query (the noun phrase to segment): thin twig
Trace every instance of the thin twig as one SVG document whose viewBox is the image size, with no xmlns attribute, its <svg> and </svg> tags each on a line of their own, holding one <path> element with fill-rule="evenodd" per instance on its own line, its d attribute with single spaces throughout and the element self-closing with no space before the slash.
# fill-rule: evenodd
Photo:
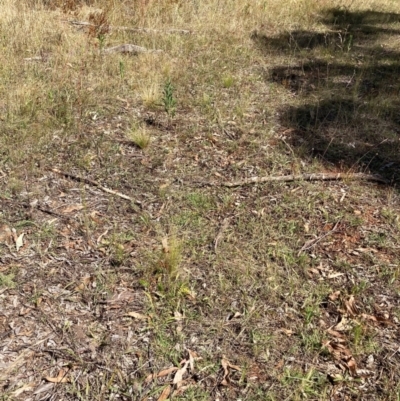
<svg viewBox="0 0 400 401">
<path fill-rule="evenodd" d="M 299 251 L 298 254 L 299 257 L 302 251 L 303 253 L 304 251 L 312 248 L 313 247 L 323 239 L 335 232 L 340 222 L 339 220 L 332 229 L 323 235 L 319 237 L 309 241 L 307 241 Z"/>
<path fill-rule="evenodd" d="M 98 187 L 98 188 L 107 193 L 117 196 L 126 200 L 140 204 L 140 202 L 135 200 L 129 196 L 113 190 L 105 187 L 103 186 L 99 183 L 95 181 L 68 173 L 67 173 L 55 168 L 53 168 L 49 170 L 59 175 L 72 179 L 76 181 L 81 182 Z"/>
<path fill-rule="evenodd" d="M 36 206 L 36 209 L 42 212 L 43 213 L 53 216 L 63 219 L 67 220 L 71 220 L 72 219 L 68 216 L 63 215 L 58 213 L 44 208 L 40 206 Z"/>
<path fill-rule="evenodd" d="M 234 187 L 252 184 L 270 182 L 279 182 L 308 181 L 321 181 L 344 180 L 363 180 L 379 182 L 384 183 L 389 183 L 385 179 L 379 176 L 370 174 L 360 173 L 316 173 L 314 174 L 300 174 L 296 175 L 274 176 L 255 177 L 251 177 L 246 179 L 233 182 L 226 182 L 221 184 L 222 186 L 229 187 Z M 217 184 L 211 183 L 208 185 L 215 185 Z"/>
<path fill-rule="evenodd" d="M 285 139 L 285 137 L 282 137 L 280 138 L 281 140 L 287 147 L 290 151 L 293 157 L 295 157 L 295 153 L 293 149 Z"/>
</svg>

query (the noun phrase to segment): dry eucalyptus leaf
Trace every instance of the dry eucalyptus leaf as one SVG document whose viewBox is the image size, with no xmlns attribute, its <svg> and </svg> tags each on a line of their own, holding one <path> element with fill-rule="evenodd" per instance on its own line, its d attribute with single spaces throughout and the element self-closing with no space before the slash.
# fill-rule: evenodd
<svg viewBox="0 0 400 401">
<path fill-rule="evenodd" d="M 164 401 L 168 399 L 171 392 L 171 385 L 169 385 L 164 388 L 164 389 L 157 400 L 158 401 Z"/>
<path fill-rule="evenodd" d="M 239 366 L 231 364 L 225 357 L 224 355 L 221 361 L 221 364 L 223 368 L 224 372 L 223 378 L 221 382 L 222 385 L 227 386 L 229 383 L 229 377 L 230 369 L 235 370 L 240 372 L 241 370 Z"/>
<path fill-rule="evenodd" d="M 335 273 L 329 274 L 327 278 L 330 279 L 336 278 L 344 275 L 344 273 L 337 272 Z"/>
<path fill-rule="evenodd" d="M 182 382 L 183 378 L 183 376 L 186 372 L 190 361 L 185 361 L 184 366 L 176 372 L 176 373 L 173 380 L 173 384 L 174 384 L 179 388 Z"/>
<path fill-rule="evenodd" d="M 192 351 L 189 348 L 188 350 L 189 356 L 189 360 L 190 370 L 193 374 L 194 370 L 194 362 L 197 358 L 197 360 L 201 359 L 196 352 Z"/>
<path fill-rule="evenodd" d="M 46 381 L 53 383 L 66 383 L 70 381 L 68 377 L 66 377 L 67 371 L 66 371 L 63 369 L 61 369 L 58 374 L 57 377 L 45 377 Z"/>
<path fill-rule="evenodd" d="M 146 377 L 145 382 L 147 384 L 149 383 L 156 378 L 163 377 L 164 377 L 172 373 L 177 371 L 179 369 L 176 367 L 171 367 L 158 372 L 160 373 L 151 374 Z"/>
<path fill-rule="evenodd" d="M 176 321 L 180 321 L 184 319 L 185 318 L 183 314 L 182 315 L 179 311 L 175 311 L 174 314 L 174 318 Z"/>
<path fill-rule="evenodd" d="M 18 253 L 19 249 L 23 246 L 23 241 L 24 233 L 20 234 L 16 240 L 16 249 Z"/>
<path fill-rule="evenodd" d="M 61 211 L 66 214 L 76 211 L 82 210 L 85 207 L 81 204 L 76 204 L 74 205 L 70 205 L 63 209 Z"/>
<path fill-rule="evenodd" d="M 128 313 L 124 315 L 127 316 L 132 317 L 139 320 L 145 320 L 149 318 L 148 316 L 141 314 L 137 312 L 128 312 Z"/>
<path fill-rule="evenodd" d="M 162 246 L 164 254 L 165 253 L 169 253 L 170 251 L 168 243 L 168 237 L 164 237 L 161 242 L 162 242 Z"/>
<path fill-rule="evenodd" d="M 0 226 L 0 243 L 5 243 L 3 244 L 11 245 L 13 241 L 13 234 L 11 229 L 8 225 L 4 224 Z"/>
</svg>

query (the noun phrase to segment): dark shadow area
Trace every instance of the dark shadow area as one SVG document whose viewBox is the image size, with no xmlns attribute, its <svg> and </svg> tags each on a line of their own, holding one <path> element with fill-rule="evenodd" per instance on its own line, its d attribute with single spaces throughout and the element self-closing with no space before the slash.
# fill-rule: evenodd
<svg viewBox="0 0 400 401">
<path fill-rule="evenodd" d="M 300 31 L 294 31 L 275 37 L 270 37 L 257 33 L 253 34 L 253 39 L 257 46 L 268 55 L 278 52 L 282 58 L 287 55 L 289 63 L 270 69 L 266 78 L 269 82 L 284 86 L 292 94 L 290 104 L 279 113 L 282 126 L 292 128 L 292 136 L 290 140 L 295 149 L 302 155 L 306 154 L 319 157 L 329 164 L 345 169 L 351 167 L 379 174 L 393 183 L 400 180 L 400 52 L 397 51 L 400 32 L 400 14 L 373 12 L 351 12 L 341 9 L 331 9 L 326 11 L 321 20 L 327 27 L 327 33 Z"/>
<path fill-rule="evenodd" d="M 322 22 L 328 25 L 334 24 L 339 26 L 350 25 L 354 28 L 359 28 L 363 29 L 369 25 L 388 24 L 400 22 L 400 14 L 394 13 L 389 13 L 374 11 L 350 12 L 345 9 L 334 8 L 326 11 L 326 16 L 322 18 Z"/>
</svg>

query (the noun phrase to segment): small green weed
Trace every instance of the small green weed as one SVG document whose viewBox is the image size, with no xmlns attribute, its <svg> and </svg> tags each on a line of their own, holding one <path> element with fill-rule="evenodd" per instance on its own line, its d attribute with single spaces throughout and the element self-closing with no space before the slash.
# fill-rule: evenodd
<svg viewBox="0 0 400 401">
<path fill-rule="evenodd" d="M 293 368 L 289 369 L 289 368 L 285 370 L 282 380 L 284 384 L 295 386 L 297 388 L 296 392 L 297 396 L 292 400 L 303 399 L 307 399 L 312 396 L 314 397 L 317 396 L 322 400 L 322 395 L 323 389 L 321 389 L 324 383 L 323 377 L 316 372 L 312 367 L 308 372 L 304 373 L 301 370 Z"/>
<path fill-rule="evenodd" d="M 13 288 L 17 285 L 16 284 L 14 281 L 14 274 L 11 273 L 7 275 L 5 274 L 0 273 L 0 287 Z"/>
<path fill-rule="evenodd" d="M 226 75 L 228 76 L 224 76 L 222 80 L 223 87 L 227 89 L 232 87 L 233 86 L 235 82 L 234 78 L 230 75 Z"/>
</svg>

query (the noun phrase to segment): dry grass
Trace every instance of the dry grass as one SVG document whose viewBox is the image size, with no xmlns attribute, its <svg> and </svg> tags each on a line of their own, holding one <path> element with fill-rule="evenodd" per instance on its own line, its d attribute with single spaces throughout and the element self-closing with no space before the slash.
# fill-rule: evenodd
<svg viewBox="0 0 400 401">
<path fill-rule="evenodd" d="M 167 396 L 179 400 L 399 400 L 400 239 L 398 178 L 400 173 L 399 58 L 400 7 L 397 0 L 287 0 L 230 1 L 226 0 L 47 1 L 0 0 L 0 203 L 0 400 L 74 399 L 85 400 L 164 400 Z M 216 184 L 254 176 L 359 171 L 382 175 L 391 185 L 349 181 L 274 183 L 227 188 Z M 161 51 L 138 54 L 104 53 L 105 48 L 127 43 Z M 134 202 L 107 193 L 90 181 L 130 196 Z M 152 376 L 172 366 L 183 370 Z M 54 167 L 65 172 L 67 176 L 54 175 Z M 71 21 L 91 22 L 89 27 Z"/>
</svg>

